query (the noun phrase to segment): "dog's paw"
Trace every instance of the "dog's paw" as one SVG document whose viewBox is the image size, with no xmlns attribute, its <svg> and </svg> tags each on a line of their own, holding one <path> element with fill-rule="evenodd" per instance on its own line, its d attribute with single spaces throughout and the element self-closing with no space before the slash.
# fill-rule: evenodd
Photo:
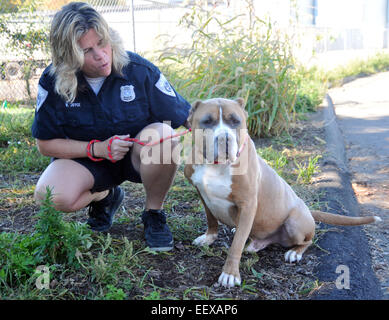
<svg viewBox="0 0 389 320">
<path fill-rule="evenodd" d="M 217 234 L 204 234 L 200 236 L 193 241 L 193 244 L 197 246 L 211 245 L 217 238 Z"/>
<path fill-rule="evenodd" d="M 218 280 L 218 284 L 222 285 L 224 287 L 230 288 L 235 286 L 236 285 L 240 286 L 241 282 L 240 276 L 238 274 L 238 276 L 230 274 L 225 273 L 223 271 Z"/>
<path fill-rule="evenodd" d="M 302 255 L 297 253 L 297 252 L 293 250 L 290 250 L 286 252 L 284 258 L 285 256 L 285 262 L 290 263 L 298 262 L 302 259 Z"/>
</svg>

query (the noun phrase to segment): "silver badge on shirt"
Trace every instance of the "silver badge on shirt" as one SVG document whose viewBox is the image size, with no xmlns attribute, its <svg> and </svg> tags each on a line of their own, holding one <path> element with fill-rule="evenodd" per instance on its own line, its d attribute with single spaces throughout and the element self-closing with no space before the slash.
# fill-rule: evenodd
<svg viewBox="0 0 389 320">
<path fill-rule="evenodd" d="M 135 98 L 135 94 L 134 87 L 135 86 L 131 85 L 120 86 L 120 96 L 122 101 L 127 102 L 133 101 Z"/>
</svg>

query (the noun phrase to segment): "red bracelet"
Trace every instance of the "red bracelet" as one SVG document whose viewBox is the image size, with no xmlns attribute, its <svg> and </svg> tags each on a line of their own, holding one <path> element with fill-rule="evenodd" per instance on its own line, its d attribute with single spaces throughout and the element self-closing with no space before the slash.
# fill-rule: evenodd
<svg viewBox="0 0 389 320">
<path fill-rule="evenodd" d="M 98 140 L 94 139 L 96 140 L 92 140 L 88 143 L 87 148 L 87 154 L 88 158 L 92 160 L 93 161 L 97 162 L 98 161 L 102 161 L 105 159 L 101 158 L 94 158 L 94 157 L 91 152 L 91 148 L 94 143 L 96 142 L 100 142 L 102 141 Z"/>
<path fill-rule="evenodd" d="M 111 147 L 113 140 L 120 139 L 120 138 L 115 136 L 110 139 L 107 147 L 108 151 L 108 156 L 111 162 L 115 163 L 117 161 L 115 160 L 114 160 L 112 155 L 111 148 Z"/>
</svg>

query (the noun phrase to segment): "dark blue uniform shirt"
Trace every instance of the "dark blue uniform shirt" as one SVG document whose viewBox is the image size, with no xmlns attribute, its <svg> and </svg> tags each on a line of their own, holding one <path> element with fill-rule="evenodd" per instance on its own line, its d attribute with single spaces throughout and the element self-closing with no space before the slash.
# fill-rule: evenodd
<svg viewBox="0 0 389 320">
<path fill-rule="evenodd" d="M 78 79 L 78 92 L 74 103 L 66 103 L 54 90 L 54 79 L 49 73 L 50 66 L 45 69 L 39 81 L 37 103 L 32 130 L 33 137 L 43 140 L 58 138 L 66 138 L 84 141 L 89 141 L 93 139 L 105 140 L 114 135 L 122 135 L 129 134 L 133 137 L 147 125 L 156 122 L 170 121 L 170 124 L 174 129 L 184 124 L 188 116 L 190 104 L 172 88 L 158 68 L 150 62 L 136 54 L 129 52 L 130 62 L 123 70 L 123 76 L 112 72 L 105 80 L 97 96 L 87 82 L 81 72 L 77 75 Z"/>
</svg>

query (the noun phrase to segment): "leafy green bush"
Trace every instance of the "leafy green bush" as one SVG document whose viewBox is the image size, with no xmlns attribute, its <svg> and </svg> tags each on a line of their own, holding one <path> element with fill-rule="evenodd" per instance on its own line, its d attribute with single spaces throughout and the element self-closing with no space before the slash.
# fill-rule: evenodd
<svg viewBox="0 0 389 320">
<path fill-rule="evenodd" d="M 39 219 L 35 227 L 35 236 L 39 244 L 37 247 L 38 252 L 45 260 L 45 262 L 53 264 L 60 263 L 66 263 L 70 265 L 80 266 L 75 256 L 83 249 L 88 249 L 92 246 L 91 231 L 86 226 L 79 223 L 70 222 L 63 222 L 63 213 L 55 209 L 52 200 L 52 195 L 51 190 L 47 188 L 46 196 L 41 205 L 41 208 L 38 214 Z"/>
<path fill-rule="evenodd" d="M 35 232 L 31 235 L 26 235 L 11 233 L 0 233 L 0 281 L 4 284 L 12 286 L 25 282 L 32 277 L 38 265 L 64 263 L 73 268 L 78 268 L 80 265 L 77 259 L 77 255 L 82 253 L 90 248 L 92 244 L 91 231 L 84 225 L 77 223 L 72 223 L 64 222 L 62 218 L 62 213 L 56 210 L 53 206 L 51 191 L 48 189 L 45 199 L 42 204 L 38 215 L 39 219 L 35 226 Z"/>
</svg>

